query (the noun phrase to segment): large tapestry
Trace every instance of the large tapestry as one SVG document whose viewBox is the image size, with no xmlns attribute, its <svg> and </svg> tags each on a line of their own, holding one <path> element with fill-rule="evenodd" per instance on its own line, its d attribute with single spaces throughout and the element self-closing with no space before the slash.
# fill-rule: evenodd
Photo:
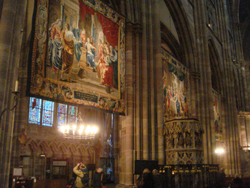
<svg viewBox="0 0 250 188">
<path fill-rule="evenodd" d="M 114 112 L 124 114 L 124 100 L 125 54 L 125 18 L 113 10 L 108 6 L 99 0 L 37 0 L 34 15 L 34 27 L 32 43 L 32 53 L 30 57 L 28 92 L 29 96 L 35 96 L 48 99 L 55 101 L 76 104 L 80 104 L 88 106 L 95 107 Z"/>
<path fill-rule="evenodd" d="M 186 67 L 176 59 L 173 56 L 163 49 L 162 48 L 163 60 L 163 80 L 164 102 L 164 119 L 167 120 L 182 118 L 186 118 L 189 117 L 189 98 L 186 96 L 189 96 L 189 71 L 187 67 Z"/>
<path fill-rule="evenodd" d="M 223 132 L 222 128 L 221 113 L 221 101 L 220 96 L 217 92 L 213 90 L 213 105 L 214 117 L 214 121 L 215 137 L 216 141 L 223 142 Z"/>
</svg>

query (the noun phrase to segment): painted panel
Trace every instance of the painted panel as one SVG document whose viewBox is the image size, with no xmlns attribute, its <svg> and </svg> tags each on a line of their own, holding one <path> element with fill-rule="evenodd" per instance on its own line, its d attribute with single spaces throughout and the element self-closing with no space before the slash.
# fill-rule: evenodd
<svg viewBox="0 0 250 188">
<path fill-rule="evenodd" d="M 30 59 L 28 89 L 29 96 L 35 96 L 64 103 L 79 104 L 102 109 L 122 114 L 124 113 L 124 103 L 125 57 L 125 18 L 113 10 L 108 6 L 99 0 L 37 0 L 35 12 L 33 37 L 31 49 L 32 53 Z"/>
</svg>

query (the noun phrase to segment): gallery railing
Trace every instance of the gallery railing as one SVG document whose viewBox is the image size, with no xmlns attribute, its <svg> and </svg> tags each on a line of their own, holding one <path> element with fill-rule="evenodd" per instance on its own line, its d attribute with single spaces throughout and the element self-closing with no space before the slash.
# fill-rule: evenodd
<svg viewBox="0 0 250 188">
<path fill-rule="evenodd" d="M 218 165 L 205 164 L 202 164 L 198 165 L 168 165 L 160 166 L 158 171 L 162 174 L 164 183 L 164 188 L 213 188 L 217 187 L 218 183 Z"/>
</svg>

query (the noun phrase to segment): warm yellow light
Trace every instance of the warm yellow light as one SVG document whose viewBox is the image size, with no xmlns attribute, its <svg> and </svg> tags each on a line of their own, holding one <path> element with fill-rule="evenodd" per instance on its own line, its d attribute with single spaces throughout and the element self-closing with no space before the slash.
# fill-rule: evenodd
<svg viewBox="0 0 250 188">
<path fill-rule="evenodd" d="M 222 154 L 226 151 L 222 148 L 217 148 L 215 151 L 216 154 Z"/>
<path fill-rule="evenodd" d="M 66 133 L 65 132 L 66 127 L 64 126 L 60 126 L 60 130 L 62 133 Z"/>
<path fill-rule="evenodd" d="M 66 127 L 66 132 L 69 133 L 70 127 L 68 124 Z"/>
<path fill-rule="evenodd" d="M 91 127 L 89 126 L 88 125 L 85 131 L 86 135 L 87 133 L 88 135 L 91 130 Z"/>
<path fill-rule="evenodd" d="M 81 135 L 83 131 L 84 127 L 85 126 L 81 125 L 79 131 L 78 130 L 79 134 L 80 135 Z"/>
<path fill-rule="evenodd" d="M 91 134 L 96 134 L 98 130 L 97 127 L 93 126 L 91 129 Z"/>
<path fill-rule="evenodd" d="M 65 135 L 65 137 L 69 138 L 71 137 L 75 139 L 75 138 L 84 139 L 90 139 L 95 137 L 95 135 L 98 131 L 98 127 L 94 126 L 87 125 L 89 126 L 80 125 L 78 126 L 73 124 L 69 125 L 65 125 L 59 126 L 59 130 Z"/>
</svg>

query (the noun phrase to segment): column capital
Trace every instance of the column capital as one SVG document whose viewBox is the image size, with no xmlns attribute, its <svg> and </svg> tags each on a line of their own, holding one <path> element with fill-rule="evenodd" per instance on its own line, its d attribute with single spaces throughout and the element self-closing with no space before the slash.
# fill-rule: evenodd
<svg viewBox="0 0 250 188">
<path fill-rule="evenodd" d="M 132 32 L 134 34 L 138 34 L 142 33 L 142 25 L 139 23 L 134 23 L 130 21 L 129 20 L 126 24 L 126 28 L 127 32 Z"/>
</svg>

